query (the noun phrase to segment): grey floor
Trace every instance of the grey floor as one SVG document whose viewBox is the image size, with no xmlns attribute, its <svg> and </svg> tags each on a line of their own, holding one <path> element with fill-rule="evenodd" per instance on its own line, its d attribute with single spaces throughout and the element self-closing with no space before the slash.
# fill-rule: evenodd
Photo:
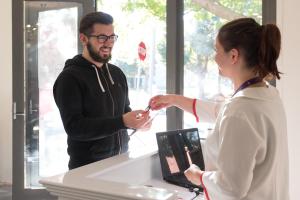
<svg viewBox="0 0 300 200">
<path fill-rule="evenodd" d="M 10 186 L 6 186 L 0 185 L 0 200 L 12 200 L 12 187 Z M 39 197 L 33 199 L 38 200 L 57 200 L 57 197 L 51 196 L 49 194 L 49 198 L 47 195 L 47 197 L 43 197 L 39 198 Z M 17 199 L 20 200 L 22 199 Z"/>
<path fill-rule="evenodd" d="M 0 186 L 0 200 L 12 200 L 12 190 L 11 186 Z"/>
</svg>

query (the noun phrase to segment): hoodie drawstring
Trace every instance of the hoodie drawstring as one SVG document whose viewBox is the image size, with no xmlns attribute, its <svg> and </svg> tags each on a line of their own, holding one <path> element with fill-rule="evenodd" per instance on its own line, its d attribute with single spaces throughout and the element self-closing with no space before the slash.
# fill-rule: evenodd
<svg viewBox="0 0 300 200">
<path fill-rule="evenodd" d="M 114 82 L 111 75 L 109 70 L 108 65 L 109 64 L 105 63 L 106 64 L 106 68 L 108 72 L 109 78 L 112 84 L 113 86 L 114 84 Z"/>
<path fill-rule="evenodd" d="M 103 93 L 104 92 L 105 92 L 104 88 L 100 79 L 99 76 L 97 69 L 97 68 L 94 64 L 93 66 L 95 70 L 98 81 L 100 87 Z"/>
<path fill-rule="evenodd" d="M 105 90 L 99 77 L 98 70 L 97 72 L 97 68 L 94 64 L 93 66 L 94 68 L 96 73 L 99 85 L 103 93 L 104 91 L 105 93 Z M 109 70 L 108 65 L 109 64 L 105 63 L 107 71 L 108 71 L 109 78 L 112 84 L 113 86 L 114 84 L 114 82 L 111 75 Z"/>
</svg>

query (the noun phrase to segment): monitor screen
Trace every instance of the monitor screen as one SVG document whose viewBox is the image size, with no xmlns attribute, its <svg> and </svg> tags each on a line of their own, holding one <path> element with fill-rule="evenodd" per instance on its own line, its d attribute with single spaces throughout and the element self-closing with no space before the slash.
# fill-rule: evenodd
<svg viewBox="0 0 300 200">
<path fill-rule="evenodd" d="M 162 171 L 164 178 L 173 175 L 178 174 L 182 174 L 191 164 L 195 164 L 200 167 L 200 169 L 204 170 L 204 164 L 201 146 L 200 139 L 197 128 L 193 128 L 191 129 L 185 129 L 172 131 L 162 132 L 156 134 L 159 156 L 160 158 Z"/>
</svg>

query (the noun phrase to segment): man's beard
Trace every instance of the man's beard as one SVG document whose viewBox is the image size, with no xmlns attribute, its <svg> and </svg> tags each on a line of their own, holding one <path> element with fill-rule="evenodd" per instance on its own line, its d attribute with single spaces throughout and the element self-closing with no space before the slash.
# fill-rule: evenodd
<svg viewBox="0 0 300 200">
<path fill-rule="evenodd" d="M 94 51 L 94 50 L 90 43 L 88 41 L 87 45 L 87 49 L 89 53 L 89 54 L 94 61 L 102 63 L 108 63 L 108 62 L 111 58 L 111 53 L 108 57 L 104 58 L 100 56 L 98 52 Z"/>
</svg>

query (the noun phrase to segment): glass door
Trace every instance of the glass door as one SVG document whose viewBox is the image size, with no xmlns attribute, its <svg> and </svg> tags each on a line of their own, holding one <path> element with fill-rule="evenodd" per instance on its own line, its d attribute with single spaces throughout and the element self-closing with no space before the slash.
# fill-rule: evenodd
<svg viewBox="0 0 300 200">
<path fill-rule="evenodd" d="M 38 182 L 41 177 L 51 176 L 57 174 L 67 171 L 68 161 L 66 135 L 57 109 L 53 100 L 52 89 L 55 79 L 62 70 L 66 60 L 81 52 L 81 48 L 78 38 L 78 27 L 79 21 L 83 14 L 93 10 L 93 1 L 80 0 L 68 1 L 25 1 L 19 2 L 20 10 L 23 14 L 19 17 L 24 20 L 22 24 L 13 19 L 15 32 L 19 32 L 18 39 L 14 35 L 14 60 L 18 60 L 13 65 L 14 83 L 13 92 L 14 98 L 13 109 L 14 113 L 13 130 L 14 137 L 13 141 L 14 145 L 13 178 L 13 199 L 40 199 L 51 198 Z M 18 27 L 14 24 L 18 23 Z"/>
</svg>

